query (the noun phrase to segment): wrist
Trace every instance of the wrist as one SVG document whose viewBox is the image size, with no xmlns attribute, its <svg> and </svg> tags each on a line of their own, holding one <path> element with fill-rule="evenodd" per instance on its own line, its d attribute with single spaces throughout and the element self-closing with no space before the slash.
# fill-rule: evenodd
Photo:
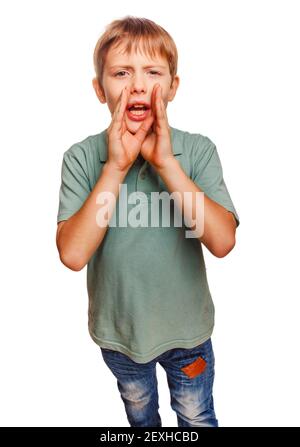
<svg viewBox="0 0 300 447">
<path fill-rule="evenodd" d="M 157 167 L 155 167 L 156 170 L 159 175 L 163 174 L 169 171 L 172 171 L 179 167 L 180 165 L 177 159 L 173 156 L 172 156 L 167 159 L 166 159 L 164 163 Z"/>
<path fill-rule="evenodd" d="M 113 162 L 108 160 L 104 165 L 103 169 L 108 172 L 114 174 L 121 176 L 119 177 L 126 176 L 130 168 L 130 166 L 128 166 L 124 168 L 122 168 L 115 163 Z"/>
</svg>

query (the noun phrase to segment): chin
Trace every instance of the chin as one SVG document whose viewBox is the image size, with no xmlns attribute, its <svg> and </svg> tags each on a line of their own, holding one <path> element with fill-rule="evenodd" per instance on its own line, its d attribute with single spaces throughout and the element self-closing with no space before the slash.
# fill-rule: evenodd
<svg viewBox="0 0 300 447">
<path fill-rule="evenodd" d="M 140 126 L 142 124 L 138 122 L 136 123 L 128 122 L 127 120 L 127 128 L 128 130 L 131 134 L 135 134 Z"/>
</svg>

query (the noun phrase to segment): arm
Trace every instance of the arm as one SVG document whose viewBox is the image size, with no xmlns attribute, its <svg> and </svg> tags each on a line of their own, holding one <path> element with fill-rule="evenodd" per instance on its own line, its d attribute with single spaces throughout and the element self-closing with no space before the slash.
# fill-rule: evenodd
<svg viewBox="0 0 300 447">
<path fill-rule="evenodd" d="M 96 199 L 99 193 L 109 191 L 117 198 L 119 194 L 119 185 L 123 182 L 128 170 L 118 170 L 107 162 L 104 166 L 101 174 L 95 186 L 82 206 L 79 210 L 61 225 L 57 228 L 57 234 L 56 243 L 62 263 L 72 270 L 77 271 L 81 270 L 87 263 L 104 238 L 113 209 L 110 209 L 108 216 L 108 222 L 106 226 L 98 226 L 96 219 L 96 215 L 101 205 L 96 203 Z"/>
<path fill-rule="evenodd" d="M 56 242 L 61 261 L 72 270 L 79 271 L 86 265 L 104 238 L 106 231 L 115 208 L 115 204 L 119 194 L 119 188 L 140 151 L 141 145 L 145 138 L 153 121 L 152 115 L 146 118 L 134 135 L 127 129 L 125 117 L 129 94 L 129 90 L 125 85 L 116 104 L 110 125 L 107 130 L 108 160 L 103 167 L 100 177 L 91 192 L 88 189 L 88 180 L 80 162 L 71 165 L 69 161 L 63 164 L 62 176 L 61 199 L 60 205 L 64 205 L 59 209 L 71 209 L 76 206 L 78 211 L 74 214 L 57 229 L 57 237 Z M 103 205 L 97 203 L 98 196 L 102 193 L 105 197 L 107 203 Z M 98 218 L 103 210 L 105 217 L 98 222 Z"/>
<path fill-rule="evenodd" d="M 218 257 L 223 257 L 231 251 L 235 244 L 235 237 L 236 225 L 234 215 L 221 205 L 203 193 L 211 190 L 219 198 L 222 204 L 224 200 L 234 209 L 223 178 L 221 164 L 215 147 L 208 138 L 204 139 L 206 144 L 210 141 L 209 149 L 204 151 L 199 147 L 193 165 L 194 169 L 193 180 L 188 177 L 182 168 L 178 160 L 174 157 L 172 149 L 171 133 L 161 87 L 159 84 L 154 86 L 152 96 L 153 110 L 155 110 L 155 121 L 153 133 L 146 138 L 142 146 L 142 153 L 144 157 L 157 171 L 174 199 L 174 203 L 187 224 L 192 230 L 196 229 L 195 234 L 199 241 L 204 243 L 211 253 Z M 185 194 L 189 192 L 188 196 L 185 203 Z M 203 189 L 199 188 L 201 184 Z"/>
<path fill-rule="evenodd" d="M 203 243 L 214 256 L 221 257 L 226 256 L 233 248 L 235 244 L 235 239 L 236 223 L 233 214 L 223 207 L 208 197 L 204 194 L 204 233 L 199 237 L 199 241 Z M 175 158 L 171 158 L 169 162 L 162 168 L 156 170 L 166 185 L 170 193 L 177 191 L 180 195 L 180 200 L 175 196 L 175 203 L 187 220 L 190 220 L 191 216 L 196 225 L 192 226 L 192 230 L 201 226 L 196 220 L 200 221 L 201 216 L 197 216 L 196 207 L 196 192 L 204 192 L 186 175 L 179 162 Z M 184 192 L 192 192 L 192 201 L 184 203 Z"/>
</svg>

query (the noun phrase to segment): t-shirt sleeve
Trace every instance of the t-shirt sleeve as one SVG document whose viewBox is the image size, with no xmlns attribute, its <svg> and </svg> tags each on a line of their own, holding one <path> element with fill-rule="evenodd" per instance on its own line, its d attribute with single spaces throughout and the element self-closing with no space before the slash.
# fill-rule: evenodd
<svg viewBox="0 0 300 447">
<path fill-rule="evenodd" d="M 80 156 L 80 152 L 72 150 L 72 151 L 69 150 L 64 153 L 61 170 L 61 183 L 59 193 L 59 204 L 57 218 L 57 223 L 62 220 L 66 220 L 79 210 L 91 192 L 87 169 L 84 157 Z"/>
<path fill-rule="evenodd" d="M 223 170 L 216 146 L 208 137 L 204 137 L 206 145 L 202 140 L 197 147 L 193 169 L 193 174 L 192 178 L 195 184 L 211 199 L 233 213 L 236 221 L 236 226 L 238 227 L 240 223 L 239 217 L 231 198 L 223 177 Z"/>
</svg>

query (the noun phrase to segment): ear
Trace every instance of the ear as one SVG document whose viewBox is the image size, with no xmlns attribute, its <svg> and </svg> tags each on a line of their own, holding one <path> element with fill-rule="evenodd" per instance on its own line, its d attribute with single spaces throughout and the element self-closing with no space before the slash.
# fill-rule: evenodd
<svg viewBox="0 0 300 447">
<path fill-rule="evenodd" d="M 174 98 L 176 94 L 180 81 L 180 79 L 178 75 L 176 75 L 173 80 L 169 93 L 168 97 L 168 101 L 172 101 Z"/>
<path fill-rule="evenodd" d="M 92 83 L 94 89 L 97 96 L 101 103 L 106 103 L 106 99 L 103 87 L 99 84 L 97 77 L 93 78 Z"/>
</svg>

